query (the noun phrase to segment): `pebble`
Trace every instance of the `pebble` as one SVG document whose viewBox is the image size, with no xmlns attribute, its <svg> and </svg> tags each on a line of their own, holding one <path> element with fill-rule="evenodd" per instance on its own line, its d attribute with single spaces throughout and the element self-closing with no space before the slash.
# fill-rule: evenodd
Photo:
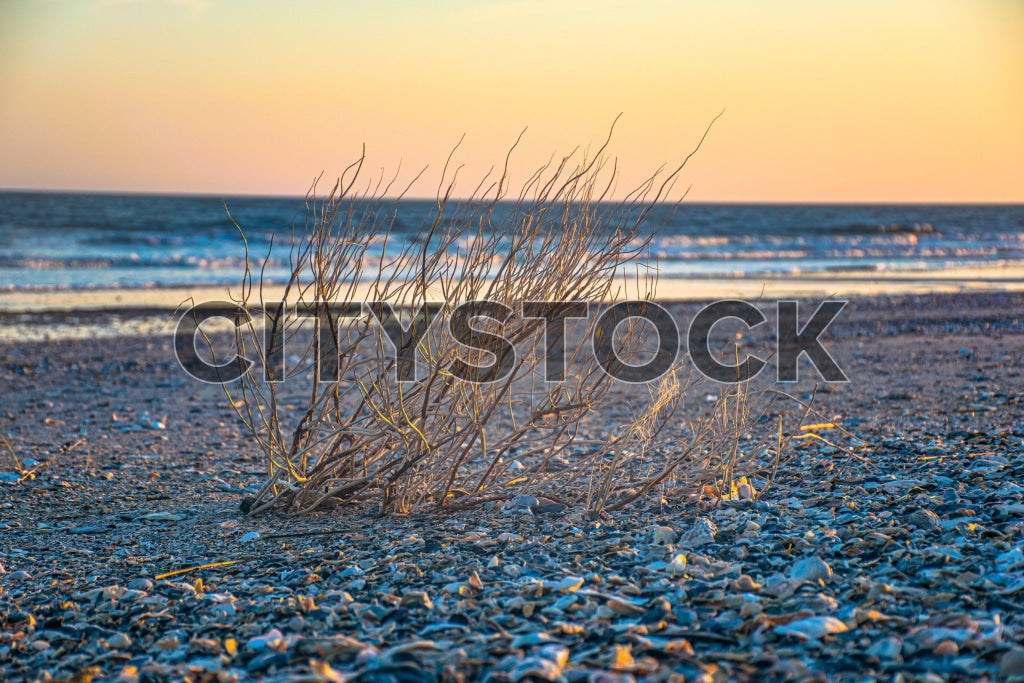
<svg viewBox="0 0 1024 683">
<path fill-rule="evenodd" d="M 273 628 L 263 634 L 252 638 L 246 642 L 246 649 L 251 651 L 258 652 L 268 649 L 277 650 L 284 647 L 284 637 L 279 629 Z"/>
<path fill-rule="evenodd" d="M 833 571 L 831 567 L 819 557 L 813 556 L 799 560 L 793 564 L 789 571 L 788 577 L 793 583 L 798 584 L 824 582 L 830 581 L 833 575 Z"/>
<path fill-rule="evenodd" d="M 670 545 L 675 544 L 678 538 L 678 533 L 671 527 L 658 525 L 653 530 L 653 543 L 657 545 Z"/>
<path fill-rule="evenodd" d="M 787 624 L 775 627 L 774 632 L 780 635 L 792 635 L 810 639 L 818 639 L 824 636 L 849 631 L 847 625 L 835 617 L 827 616 L 815 616 L 793 621 Z"/>
<path fill-rule="evenodd" d="M 1007 680 L 1024 678 L 1024 648 L 1017 647 L 1013 647 L 1001 657 L 999 665 L 999 675 Z"/>
<path fill-rule="evenodd" d="M 940 519 L 938 515 L 930 510 L 921 509 L 915 511 L 908 516 L 907 521 L 917 527 L 923 529 L 930 530 L 940 528 Z"/>
<path fill-rule="evenodd" d="M 695 549 L 715 541 L 718 529 L 714 522 L 709 517 L 700 517 L 687 531 L 679 540 L 680 545 L 691 549 Z"/>
<path fill-rule="evenodd" d="M 107 638 L 107 642 L 110 647 L 120 650 L 125 650 L 130 648 L 132 644 L 131 640 L 125 633 L 118 632 Z"/>
<path fill-rule="evenodd" d="M 137 578 L 132 580 L 126 585 L 130 589 L 146 592 L 152 591 L 153 583 L 151 579 L 145 578 Z"/>
<path fill-rule="evenodd" d="M 733 582 L 733 588 L 738 591 L 743 592 L 752 592 L 761 588 L 761 584 L 756 582 L 748 574 L 743 574 Z"/>
<path fill-rule="evenodd" d="M 687 560 L 685 555 L 681 554 L 676 554 L 666 568 L 670 575 L 675 575 L 682 574 L 686 571 L 687 565 Z"/>
<path fill-rule="evenodd" d="M 433 603 L 429 596 L 424 591 L 409 591 L 402 596 L 400 604 L 404 607 L 413 607 L 427 609 L 433 609 Z"/>
<path fill-rule="evenodd" d="M 578 683 L 651 680 L 720 681 L 751 679 L 808 680 L 819 677 L 825 661 L 836 680 L 907 680 L 1013 680 L 1024 683 L 1024 629 L 1014 610 L 1024 599 L 1024 485 L 1024 435 L 1007 426 L 1005 433 L 950 436 L 939 446 L 905 435 L 866 454 L 863 462 L 830 452 L 827 482 L 819 477 L 823 454 L 803 458 L 777 486 L 750 479 L 761 495 L 714 501 L 671 499 L 595 518 L 573 507 L 555 514 L 539 512 L 547 499 L 521 500 L 530 514 L 503 515 L 501 506 L 452 516 L 376 518 L 346 509 L 286 520 L 300 534 L 265 544 L 272 552 L 254 553 L 231 544 L 261 539 L 236 512 L 210 526 L 178 500 L 138 502 L 136 511 L 76 519 L 81 526 L 117 525 L 101 535 L 75 537 L 64 524 L 44 533 L 5 527 L 5 564 L 31 569 L 47 589 L 35 591 L 28 570 L 3 575 L 0 678 L 16 678 L 12 671 L 57 670 L 93 680 L 340 680 L 381 681 L 478 680 Z M 61 548 L 67 559 L 42 573 L 39 562 L 48 548 Z M 175 516 L 186 510 L 196 525 L 138 516 L 162 511 Z M 240 476 L 203 465 L 205 474 L 248 485 Z M 155 580 L 149 577 L 188 567 L 191 572 Z M 234 561 L 224 567 L 195 568 L 220 561 Z"/>
</svg>

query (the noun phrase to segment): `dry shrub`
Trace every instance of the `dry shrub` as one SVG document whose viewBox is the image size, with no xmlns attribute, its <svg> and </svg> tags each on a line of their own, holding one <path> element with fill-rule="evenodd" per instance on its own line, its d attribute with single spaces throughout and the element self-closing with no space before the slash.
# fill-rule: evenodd
<svg viewBox="0 0 1024 683">
<path fill-rule="evenodd" d="M 412 240 L 393 234 L 399 210 L 390 185 L 379 181 L 360 190 L 362 158 L 348 168 L 324 197 L 309 192 L 306 226 L 292 238 L 284 303 L 265 301 L 262 278 L 249 273 L 237 303 L 247 312 L 234 340 L 248 358 L 260 360 L 225 390 L 266 457 L 268 476 L 260 492 L 244 506 L 251 514 L 278 507 L 301 512 L 340 502 L 375 502 L 382 513 L 432 509 L 459 509 L 526 493 L 602 511 L 682 486 L 731 486 L 738 474 L 763 467 L 781 452 L 781 443 L 740 444 L 753 418 L 745 385 L 721 387 L 719 401 L 692 420 L 680 416 L 681 399 L 702 382 L 684 359 L 651 387 L 622 385 L 600 367 L 591 347 L 598 315 L 566 320 L 565 347 L 545 335 L 545 320 L 521 316 L 522 302 L 583 302 L 596 305 L 653 298 L 654 278 L 647 277 L 649 232 L 644 223 L 650 208 L 663 199 L 685 163 L 667 174 L 655 174 L 620 201 L 609 201 L 616 175 L 600 148 L 593 157 L 571 155 L 537 169 L 516 196 L 508 196 L 508 167 L 494 180 L 482 180 L 469 200 L 452 200 L 457 173 L 446 168 L 430 218 Z M 634 317 L 617 327 L 616 348 L 620 361 L 634 365 L 651 333 Z M 446 323 L 460 302 L 493 301 L 490 317 L 467 319 L 474 344 L 462 345 Z M 545 357 L 560 352 L 566 372 L 563 382 L 545 382 Z M 669 447 L 655 438 L 671 421 L 673 433 L 688 435 Z M 344 313 L 333 303 L 380 301 L 371 316 L 367 306 Z M 634 406 L 611 427 L 602 410 Z M 479 366 L 507 368 L 501 380 L 493 382 Z M 433 301 L 439 310 L 433 326 L 423 314 Z M 379 322 L 400 340 L 393 349 Z M 485 334 L 500 331 L 513 347 Z M 555 307 L 547 313 L 580 313 Z"/>
</svg>

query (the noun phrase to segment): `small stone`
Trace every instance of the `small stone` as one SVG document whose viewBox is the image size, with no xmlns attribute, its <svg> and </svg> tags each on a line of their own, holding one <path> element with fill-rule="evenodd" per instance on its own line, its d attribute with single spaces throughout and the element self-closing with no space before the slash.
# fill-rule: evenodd
<svg viewBox="0 0 1024 683">
<path fill-rule="evenodd" d="M 544 632 L 535 632 L 518 635 L 514 638 L 509 646 L 513 649 L 525 649 L 530 647 L 558 642 L 555 638 L 548 633 Z"/>
<path fill-rule="evenodd" d="M 1020 648 L 1014 648 L 1004 654 L 1000 661 L 1000 676 L 1005 678 L 1012 677 L 1019 677 L 1024 676 L 1024 649 Z"/>
<path fill-rule="evenodd" d="M 707 517 L 700 517 L 688 531 L 680 538 L 679 543 L 688 548 L 696 548 L 706 544 L 714 542 L 717 532 L 717 527 L 711 519 Z"/>
<path fill-rule="evenodd" d="M 182 521 L 187 518 L 187 514 L 163 512 L 157 512 L 140 516 L 138 519 L 148 521 Z"/>
<path fill-rule="evenodd" d="M 233 603 L 229 602 L 218 604 L 211 608 L 210 613 L 215 619 L 227 619 L 234 616 L 236 613 L 236 609 Z"/>
<path fill-rule="evenodd" d="M 525 494 L 518 494 L 510 500 L 506 502 L 502 509 L 507 514 L 532 514 L 532 508 L 538 506 L 540 502 L 536 497 Z"/>
<path fill-rule="evenodd" d="M 250 638 L 245 645 L 248 650 L 258 652 L 266 649 L 273 650 L 281 650 L 284 646 L 284 639 L 282 633 L 277 629 L 270 629 L 268 632 L 260 636 Z"/>
<path fill-rule="evenodd" d="M 584 580 L 582 577 L 572 576 L 567 576 L 552 586 L 555 591 L 566 593 L 576 592 L 584 584 Z"/>
<path fill-rule="evenodd" d="M 18 570 L 11 573 L 8 577 L 9 580 L 14 581 L 21 581 L 30 580 L 32 577 L 27 571 L 23 570 Z"/>
<path fill-rule="evenodd" d="M 743 603 L 743 604 L 740 610 L 740 617 L 744 619 L 754 616 L 763 612 L 764 610 L 763 606 L 758 601 L 751 600 Z"/>
<path fill-rule="evenodd" d="M 657 545 L 671 545 L 677 542 L 678 534 L 673 528 L 666 526 L 656 526 L 653 531 L 653 543 Z"/>
<path fill-rule="evenodd" d="M 774 632 L 779 635 L 788 635 L 808 639 L 816 640 L 826 635 L 845 632 L 849 630 L 843 622 L 831 616 L 816 616 L 797 620 L 784 625 L 775 627 Z"/>
<path fill-rule="evenodd" d="M 511 682 L 516 683 L 532 683 L 540 681 L 556 682 L 565 680 L 562 674 L 562 668 L 557 663 L 545 658 L 535 656 L 523 658 L 510 674 Z"/>
<path fill-rule="evenodd" d="M 125 650 L 131 647 L 132 641 L 125 633 L 117 632 L 109 638 L 107 640 L 108 645 L 114 649 Z"/>
<path fill-rule="evenodd" d="M 743 574 L 733 582 L 733 588 L 738 591 L 743 592 L 750 592 L 755 591 L 761 588 L 761 584 L 755 581 L 748 574 Z"/>
<path fill-rule="evenodd" d="M 33 628 L 36 623 L 34 616 L 30 613 L 18 611 L 12 611 L 5 616 L 8 623 L 18 625 L 19 628 Z"/>
<path fill-rule="evenodd" d="M 180 640 L 175 636 L 167 636 L 155 641 L 154 646 L 165 651 L 172 651 L 180 647 Z"/>
<path fill-rule="evenodd" d="M 1004 572 L 1014 570 L 1024 566 L 1024 553 L 1018 545 L 1009 551 L 1003 553 L 996 557 L 996 565 L 999 570 Z"/>
<path fill-rule="evenodd" d="M 667 566 L 666 569 L 671 575 L 681 574 L 685 572 L 687 565 L 687 560 L 684 554 L 677 554 Z"/>
<path fill-rule="evenodd" d="M 427 609 L 433 609 L 433 604 L 427 593 L 420 591 L 409 591 L 402 596 L 401 602 L 401 606 L 406 607 L 417 607 Z"/>
<path fill-rule="evenodd" d="M 794 584 L 815 583 L 832 580 L 833 572 L 831 567 L 820 558 L 816 556 L 800 559 L 791 566 L 789 573 L 789 578 Z"/>
<path fill-rule="evenodd" d="M 894 660 L 899 656 L 902 650 L 902 641 L 897 637 L 888 637 L 875 642 L 866 650 L 867 654 L 878 658 L 883 661 Z"/>
<path fill-rule="evenodd" d="M 255 541 L 260 539 L 262 537 L 258 531 L 250 531 L 242 536 L 240 539 L 241 542 L 250 542 Z"/>
<path fill-rule="evenodd" d="M 941 656 L 956 656 L 959 652 L 959 647 L 955 641 L 947 639 L 938 643 L 933 650 L 934 654 Z"/>
<path fill-rule="evenodd" d="M 644 613 L 645 609 L 639 606 L 621 599 L 615 598 L 611 598 L 605 605 L 616 615 L 629 617 L 638 616 Z"/>
<path fill-rule="evenodd" d="M 940 528 L 940 519 L 937 514 L 929 510 L 923 509 L 919 509 L 908 515 L 907 520 L 910 524 L 922 529 L 928 530 Z"/>
<path fill-rule="evenodd" d="M 153 583 L 151 579 L 141 577 L 132 580 L 126 585 L 130 589 L 148 592 L 153 589 Z"/>
<path fill-rule="evenodd" d="M 535 514 L 555 515 L 562 514 L 568 508 L 565 504 L 553 501 L 541 500 L 538 505 L 531 507 L 531 511 Z"/>
</svg>

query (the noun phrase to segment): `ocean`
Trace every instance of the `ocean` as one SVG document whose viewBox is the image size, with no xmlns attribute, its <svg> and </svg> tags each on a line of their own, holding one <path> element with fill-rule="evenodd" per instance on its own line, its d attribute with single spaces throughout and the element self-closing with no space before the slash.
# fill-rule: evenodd
<svg viewBox="0 0 1024 683">
<path fill-rule="evenodd" d="M 253 257 L 262 260 L 274 237 L 276 246 L 265 273 L 268 282 L 281 282 L 287 277 L 287 249 L 294 226 L 301 232 L 306 215 L 304 198 L 281 198 L 19 192 L 0 192 L 0 290 L 41 290 L 162 287 L 235 284 L 241 281 L 245 263 L 245 245 L 227 214 L 228 209 L 244 230 Z M 655 206 L 645 226 L 654 234 L 651 250 L 662 278 L 814 274 L 844 271 L 881 272 L 939 271 L 955 267 L 980 267 L 1024 264 L 1024 205 L 714 204 L 684 202 L 676 206 Z M 397 239 L 417 239 L 434 205 L 433 201 L 401 200 L 393 232 Z"/>
</svg>

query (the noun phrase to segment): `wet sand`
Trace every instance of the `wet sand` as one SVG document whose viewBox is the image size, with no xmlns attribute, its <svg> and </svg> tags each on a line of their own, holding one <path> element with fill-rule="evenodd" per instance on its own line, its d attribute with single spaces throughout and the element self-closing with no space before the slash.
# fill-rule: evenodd
<svg viewBox="0 0 1024 683">
<path fill-rule="evenodd" d="M 775 300 L 781 298 L 880 296 L 988 291 L 1024 292 L 1024 266 L 996 266 L 985 268 L 956 268 L 937 271 L 840 271 L 824 274 L 801 274 L 772 276 L 688 278 L 660 278 L 656 284 L 657 299 L 664 301 L 707 301 L 730 298 Z M 175 310 L 195 302 L 234 299 L 241 293 L 238 287 L 183 287 L 178 288 L 12 291 L 0 292 L 0 312 L 28 312 L 48 310 L 96 309 L 102 308 Z M 263 295 L 268 301 L 281 299 L 283 288 L 269 285 Z M 358 286 L 354 298 L 367 298 L 370 292 L 369 286 Z M 635 285 L 627 284 L 625 291 L 635 292 Z"/>
</svg>

